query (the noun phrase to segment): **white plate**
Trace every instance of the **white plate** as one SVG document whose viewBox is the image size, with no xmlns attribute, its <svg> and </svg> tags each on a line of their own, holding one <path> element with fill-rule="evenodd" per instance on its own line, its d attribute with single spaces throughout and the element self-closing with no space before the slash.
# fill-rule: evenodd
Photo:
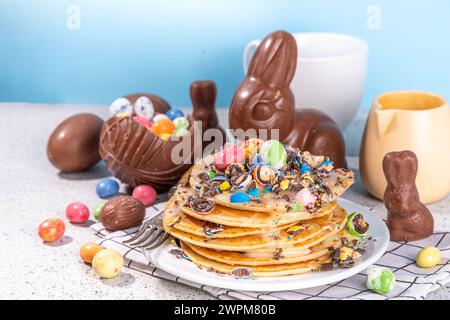
<svg viewBox="0 0 450 320">
<path fill-rule="evenodd" d="M 225 275 L 221 275 L 198 268 L 194 263 L 184 259 L 179 259 L 169 252 L 169 250 L 175 248 L 171 243 L 167 242 L 159 248 L 152 250 L 147 250 L 145 253 L 148 259 L 158 268 L 181 278 L 201 284 L 228 289 L 244 291 L 277 291 L 301 289 L 320 286 L 333 283 L 350 277 L 364 270 L 373 264 L 383 255 L 387 248 L 389 243 L 389 232 L 384 222 L 366 208 L 348 200 L 343 199 L 339 199 L 338 203 L 350 213 L 356 211 L 361 212 L 370 226 L 368 236 L 370 236 L 376 241 L 370 241 L 366 252 L 360 260 L 353 267 L 345 269 L 337 269 L 329 271 L 313 272 L 298 275 L 250 279 L 237 279 L 231 276 Z"/>
</svg>

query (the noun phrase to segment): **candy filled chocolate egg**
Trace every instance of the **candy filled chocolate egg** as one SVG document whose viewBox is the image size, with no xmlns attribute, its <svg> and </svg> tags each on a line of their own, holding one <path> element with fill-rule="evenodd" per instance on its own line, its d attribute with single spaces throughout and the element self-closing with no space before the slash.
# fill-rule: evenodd
<svg viewBox="0 0 450 320">
<path fill-rule="evenodd" d="M 115 177 L 133 188 L 141 184 L 148 185 L 158 190 L 169 190 L 190 166 L 194 158 L 194 150 L 206 147 L 207 143 L 199 134 L 194 140 L 194 121 L 200 121 L 204 131 L 211 128 L 218 128 L 217 116 L 215 110 L 216 87 L 212 81 L 196 81 L 191 86 L 190 91 L 193 104 L 193 115 L 186 115 L 179 109 L 173 108 L 163 99 L 154 95 L 134 94 L 115 101 L 111 107 L 112 116 L 105 122 L 100 135 L 100 154 Z M 129 112 L 124 114 L 123 110 Z"/>
<path fill-rule="evenodd" d="M 76 172 L 85 170 L 95 164 L 100 160 L 99 149 L 99 142 L 100 132 L 103 124 L 103 120 L 94 114 L 84 113 L 77 114 L 68 118 L 58 125 L 49 138 L 47 146 L 47 156 L 52 165 L 64 172 Z"/>
</svg>

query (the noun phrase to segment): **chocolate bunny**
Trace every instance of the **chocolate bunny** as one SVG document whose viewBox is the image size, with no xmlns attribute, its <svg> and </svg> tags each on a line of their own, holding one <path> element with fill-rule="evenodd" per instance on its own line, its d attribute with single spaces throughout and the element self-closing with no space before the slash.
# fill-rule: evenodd
<svg viewBox="0 0 450 320">
<path fill-rule="evenodd" d="M 297 47 L 295 38 L 289 33 L 284 31 L 276 31 L 269 34 L 258 47 L 250 63 L 246 77 L 238 87 L 232 100 L 229 115 L 230 129 L 269 129 L 269 138 L 271 129 L 279 129 L 278 139 L 282 142 L 309 152 L 316 155 L 325 155 L 334 161 L 336 167 L 342 167 L 346 166 L 345 157 L 345 146 L 343 137 L 335 122 L 323 112 L 315 109 L 296 109 L 294 96 L 289 86 L 295 73 L 297 60 Z"/>
<path fill-rule="evenodd" d="M 392 241 L 413 241 L 422 239 L 428 237 L 433 233 L 434 221 L 430 212 L 424 204 L 420 202 L 418 191 L 415 182 L 418 169 L 418 161 L 416 156 L 412 151 L 388 152 L 383 159 L 383 169 L 387 182 L 387 187 L 384 194 L 384 203 L 388 211 L 387 223 L 390 233 Z"/>
<path fill-rule="evenodd" d="M 218 144 L 217 148 L 221 147 L 225 142 L 225 134 L 222 128 L 220 128 L 215 108 L 215 104 L 217 93 L 216 84 L 210 80 L 205 80 L 203 81 L 196 81 L 191 84 L 190 89 L 190 94 L 193 106 L 193 110 L 192 117 L 197 121 L 202 121 L 202 130 L 213 129 L 219 129 L 222 140 L 220 141 L 213 140 L 213 142 Z M 203 141 L 204 146 L 212 142 L 207 141 Z"/>
</svg>

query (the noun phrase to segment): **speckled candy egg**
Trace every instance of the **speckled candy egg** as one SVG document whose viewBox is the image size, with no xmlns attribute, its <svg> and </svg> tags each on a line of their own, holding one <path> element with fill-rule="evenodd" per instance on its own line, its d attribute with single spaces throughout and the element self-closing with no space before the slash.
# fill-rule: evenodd
<svg viewBox="0 0 450 320">
<path fill-rule="evenodd" d="M 104 249 L 105 248 L 100 245 L 95 243 L 89 243 L 82 245 L 80 248 L 80 256 L 82 260 L 86 263 L 87 263 L 91 264 L 94 257 L 98 252 Z"/>
<path fill-rule="evenodd" d="M 395 277 L 391 270 L 387 268 L 383 267 L 374 266 L 369 268 L 367 272 L 367 279 L 366 283 L 368 288 L 373 291 L 379 294 L 387 294 L 393 290 L 395 286 L 395 281 L 396 283 Z"/>
<path fill-rule="evenodd" d="M 268 140 L 261 144 L 260 148 L 260 152 L 262 160 L 273 168 L 278 169 L 282 168 L 286 164 L 287 158 L 287 153 L 282 143 L 276 140 Z"/>
<path fill-rule="evenodd" d="M 136 115 L 142 118 L 149 120 L 154 116 L 155 110 L 152 102 L 149 98 L 145 96 L 140 96 L 136 101 L 134 105 L 134 111 Z"/>
<path fill-rule="evenodd" d="M 164 134 L 168 134 L 171 135 L 175 130 L 175 126 L 171 120 L 169 119 L 161 119 L 153 124 L 151 128 L 151 130 L 156 136 L 160 136 Z"/>
<path fill-rule="evenodd" d="M 110 113 L 111 113 L 116 116 L 129 116 L 133 114 L 133 106 L 129 100 L 126 98 L 122 97 L 113 101 L 109 109 Z"/>
<path fill-rule="evenodd" d="M 104 205 L 104 203 L 96 205 L 92 212 L 95 219 L 99 220 L 100 216 L 100 213 Z"/>
<path fill-rule="evenodd" d="M 225 170 L 230 164 L 235 163 L 239 163 L 243 161 L 244 157 L 244 152 L 239 146 L 233 145 L 226 147 L 214 155 L 214 165 L 220 170 Z"/>
<path fill-rule="evenodd" d="M 247 162 L 252 162 L 255 155 L 260 151 L 260 147 L 264 141 L 258 138 L 252 138 L 247 140 L 242 143 L 241 147 L 244 151 L 244 155 Z"/>
<path fill-rule="evenodd" d="M 52 242 L 56 241 L 61 238 L 64 234 L 65 230 L 65 225 L 64 221 L 59 218 L 55 217 L 52 217 L 47 219 L 40 224 L 38 228 L 38 233 L 41 238 L 45 241 L 48 242 Z"/>
<path fill-rule="evenodd" d="M 172 108 L 166 112 L 166 115 L 169 119 L 174 120 L 176 118 L 185 116 L 181 109 L 177 108 Z"/>
<path fill-rule="evenodd" d="M 105 198 L 109 198 L 115 196 L 119 191 L 119 185 L 115 180 L 108 178 L 109 179 L 104 179 L 99 182 L 96 187 L 96 191 L 98 196 L 103 199 Z"/>
<path fill-rule="evenodd" d="M 138 185 L 133 189 L 132 196 L 136 199 L 141 201 L 145 206 L 149 206 L 153 204 L 155 201 L 157 197 L 157 193 L 155 189 L 151 186 L 147 185 Z"/>
<path fill-rule="evenodd" d="M 86 205 L 83 204 L 79 202 L 74 202 L 69 204 L 66 208 L 66 216 L 69 220 L 70 222 L 75 223 L 83 223 L 88 220 L 89 216 L 89 210 Z"/>
<path fill-rule="evenodd" d="M 185 135 L 189 134 L 189 130 L 185 128 L 180 128 L 175 131 L 174 136 L 179 137 L 185 136 Z"/>
<path fill-rule="evenodd" d="M 92 261 L 92 266 L 95 273 L 99 276 L 103 278 L 113 278 L 117 276 L 121 272 L 124 262 L 123 257 L 117 252 L 113 250 L 109 249 L 103 249 L 96 253 Z"/>
<path fill-rule="evenodd" d="M 100 159 L 99 150 L 99 140 L 101 129 L 103 124 L 103 120 L 94 114 L 83 113 L 72 116 L 60 123 L 52 133 L 49 138 L 47 146 L 47 156 L 52 165 L 64 172 L 77 172 L 85 170 L 97 163 Z"/>
<path fill-rule="evenodd" d="M 189 128 L 190 124 L 188 119 L 185 117 L 178 117 L 174 119 L 173 118 L 173 123 L 175 126 L 176 130 L 185 129 Z"/>
<path fill-rule="evenodd" d="M 442 255 L 439 249 L 435 247 L 426 247 L 423 249 L 417 254 L 416 259 L 416 263 L 419 267 L 424 268 L 432 268 L 436 266 L 441 260 Z"/>
</svg>

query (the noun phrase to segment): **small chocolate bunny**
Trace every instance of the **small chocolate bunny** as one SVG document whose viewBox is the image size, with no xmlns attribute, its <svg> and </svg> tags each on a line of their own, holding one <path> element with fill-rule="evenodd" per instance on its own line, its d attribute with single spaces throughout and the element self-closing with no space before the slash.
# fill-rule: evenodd
<svg viewBox="0 0 450 320">
<path fill-rule="evenodd" d="M 225 143 L 225 134 L 223 130 L 219 125 L 218 119 L 215 108 L 215 104 L 217 93 L 216 85 L 213 81 L 209 80 L 202 81 L 196 81 L 191 84 L 190 89 L 190 94 L 193 106 L 193 110 L 192 117 L 197 121 L 201 121 L 203 130 L 212 129 L 219 129 L 222 136 L 222 141 L 216 141 L 221 146 Z M 204 147 L 211 142 L 207 141 L 203 141 L 204 143 Z M 213 142 L 216 142 L 214 139 L 213 138 Z"/>
<path fill-rule="evenodd" d="M 314 109 L 296 109 L 294 96 L 290 88 L 290 84 L 295 73 L 297 60 L 297 47 L 295 38 L 289 33 L 284 31 L 275 31 L 267 36 L 258 47 L 250 63 L 246 77 L 238 87 L 232 101 L 229 113 L 229 123 L 231 129 L 270 129 L 275 129 L 279 130 L 279 140 L 284 143 L 318 155 L 325 155 L 334 161 L 336 167 L 345 167 L 345 146 L 343 137 L 335 122 L 321 111 Z"/>
<path fill-rule="evenodd" d="M 413 241 L 422 239 L 428 237 L 433 233 L 434 223 L 433 217 L 430 212 L 424 204 L 420 202 L 418 191 L 415 182 L 418 169 L 418 161 L 416 156 L 412 151 L 388 152 L 383 159 L 383 169 L 387 182 L 387 187 L 384 194 L 384 203 L 388 212 L 387 223 L 390 233 L 392 241 Z"/>
</svg>

